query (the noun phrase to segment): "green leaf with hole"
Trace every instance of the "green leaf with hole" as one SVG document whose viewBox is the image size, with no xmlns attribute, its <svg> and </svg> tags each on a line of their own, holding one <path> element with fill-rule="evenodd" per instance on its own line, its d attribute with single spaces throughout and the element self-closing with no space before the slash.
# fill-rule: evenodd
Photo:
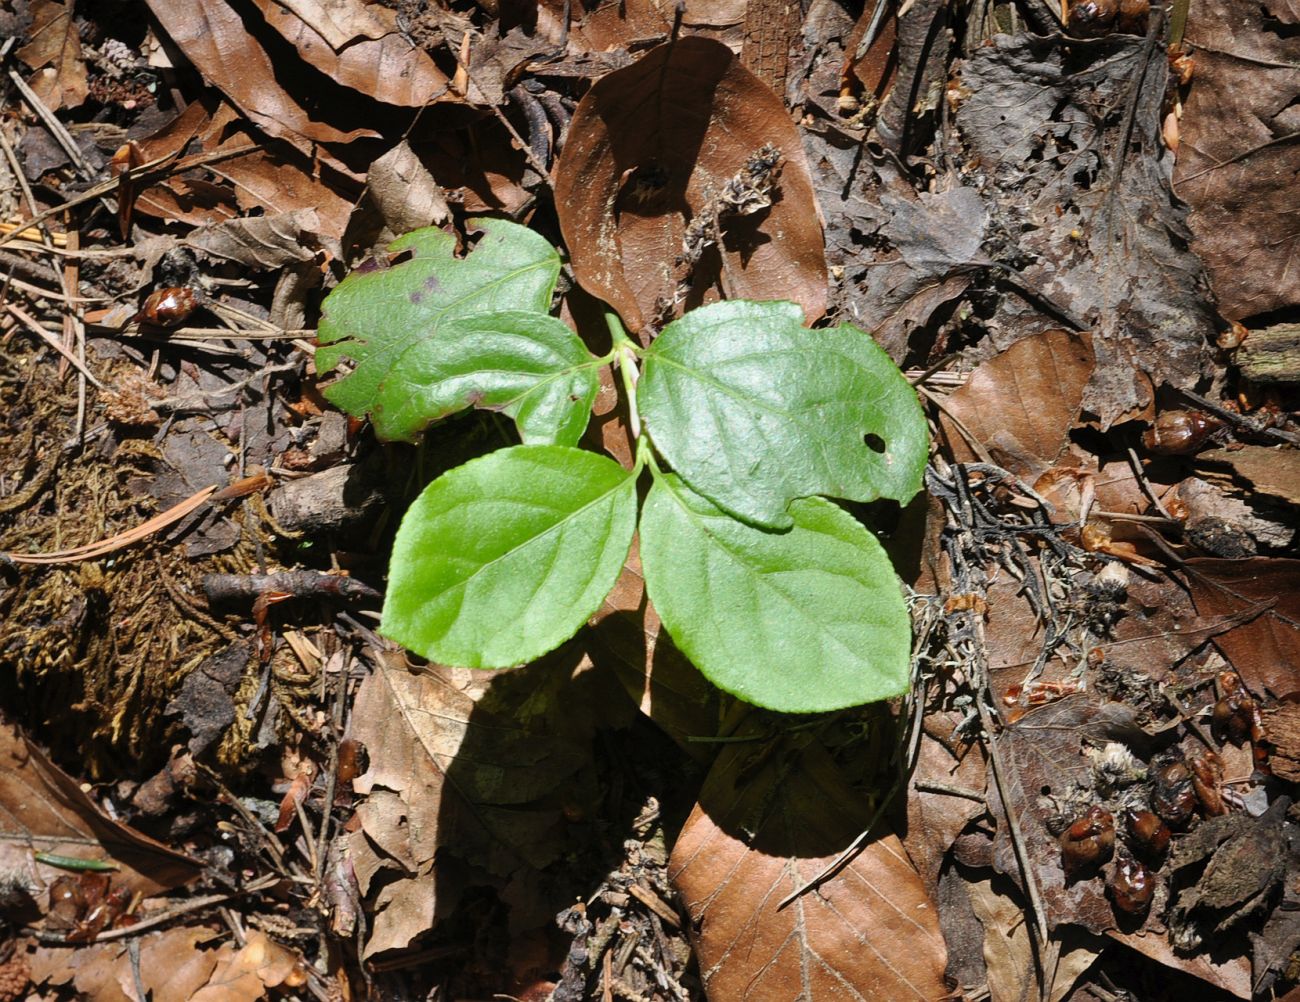
<svg viewBox="0 0 1300 1002">
<path fill-rule="evenodd" d="M 476 668 L 504 668 L 536 659 L 572 636 L 598 608 L 613 586 L 630 549 L 637 516 L 636 476 L 608 458 L 568 447 L 524 445 L 498 451 L 450 471 L 430 484 L 406 513 L 395 541 L 380 632 L 410 649 L 439 663 Z"/>
<path fill-rule="evenodd" d="M 675 644 L 716 685 L 746 701 L 783 712 L 819 712 L 901 695 L 909 685 L 911 620 L 888 556 L 873 536 L 847 512 L 820 497 L 793 501 L 788 510 L 792 526 L 784 531 L 767 530 L 737 520 L 689 489 L 678 476 L 658 475 L 643 508 L 640 529 L 640 551 L 647 591 Z"/>
<path fill-rule="evenodd" d="M 596 376 L 583 367 L 593 363 L 574 335 L 562 338 L 547 314 L 560 266 L 559 255 L 544 238 L 522 226 L 498 220 L 474 220 L 483 235 L 463 258 L 454 256 L 455 238 L 433 227 L 408 234 L 388 246 L 391 253 L 412 255 L 389 268 L 351 274 L 326 298 L 318 334 L 317 369 L 330 374 L 347 358 L 353 370 L 324 389 L 327 399 L 356 417 L 369 415 L 380 439 L 412 442 L 431 421 L 474 402 L 512 411 L 528 441 L 576 441 L 577 412 Z M 511 311 L 511 320 L 503 330 L 463 324 L 468 318 Z M 552 393 L 567 380 L 566 395 L 576 391 L 579 398 L 567 411 L 555 407 Z M 529 331 L 518 314 L 535 313 L 538 325 Z M 457 363 L 457 352 L 463 348 L 474 354 Z M 482 370 L 484 363 L 501 369 Z"/>
<path fill-rule="evenodd" d="M 667 326 L 647 350 L 637 396 L 642 419 L 656 449 L 691 487 L 733 515 L 761 526 L 785 529 L 795 523 L 787 507 L 796 498 L 823 495 L 858 501 L 891 498 L 905 503 L 920 489 L 928 451 L 928 430 L 916 393 L 886 353 L 868 335 L 850 326 L 815 331 L 803 327 L 800 308 L 791 303 L 730 301 L 695 310 Z"/>
</svg>

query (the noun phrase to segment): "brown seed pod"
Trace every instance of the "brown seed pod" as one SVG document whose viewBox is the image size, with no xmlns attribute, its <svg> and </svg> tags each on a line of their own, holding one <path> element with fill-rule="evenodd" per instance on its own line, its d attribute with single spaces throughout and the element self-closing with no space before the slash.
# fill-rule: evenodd
<svg viewBox="0 0 1300 1002">
<path fill-rule="evenodd" d="M 198 306 L 198 298 L 194 290 L 186 287 L 165 287 L 152 293 L 146 298 L 136 319 L 142 324 L 169 328 L 179 326 L 185 322 Z"/>
<path fill-rule="evenodd" d="M 1146 912 L 1150 905 L 1155 887 L 1155 879 L 1151 872 L 1144 864 L 1125 854 L 1121 854 L 1107 883 L 1107 888 L 1115 908 L 1129 915 L 1140 915 Z"/>
<path fill-rule="evenodd" d="M 1135 852 L 1151 862 L 1158 862 L 1167 850 L 1171 837 L 1171 829 L 1154 812 L 1127 810 L 1125 814 L 1126 827 Z"/>
<path fill-rule="evenodd" d="M 1110 812 L 1099 806 L 1094 805 L 1072 823 L 1059 837 L 1062 854 L 1062 865 L 1068 879 L 1090 870 L 1107 861 L 1112 856 L 1115 840 L 1114 819 Z"/>
<path fill-rule="evenodd" d="M 1142 442 L 1149 451 L 1166 455 L 1181 455 L 1196 452 L 1214 432 L 1223 427 L 1223 423 L 1209 414 L 1197 411 L 1173 410 L 1160 413 L 1152 427 L 1143 434 Z"/>
<path fill-rule="evenodd" d="M 1186 764 L 1180 761 L 1174 761 L 1166 764 L 1155 770 L 1151 801 L 1152 810 L 1172 828 L 1182 828 L 1191 817 L 1197 805 L 1197 797 L 1193 788 L 1192 775 Z"/>
</svg>

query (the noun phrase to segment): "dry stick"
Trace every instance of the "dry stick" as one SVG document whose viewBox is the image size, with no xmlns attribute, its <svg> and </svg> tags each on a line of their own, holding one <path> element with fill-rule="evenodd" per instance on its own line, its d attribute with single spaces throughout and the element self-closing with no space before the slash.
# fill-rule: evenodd
<svg viewBox="0 0 1300 1002">
<path fill-rule="evenodd" d="M 966 440 L 968 444 L 982 462 L 988 465 L 996 465 L 984 446 L 969 430 L 960 419 L 955 416 L 947 406 L 943 398 L 933 393 L 919 381 L 914 385 L 918 392 L 936 406 L 954 425 Z"/>
<path fill-rule="evenodd" d="M 335 796 L 338 783 L 338 743 L 342 728 L 345 705 L 344 696 L 348 687 L 348 672 L 342 671 L 339 677 L 339 686 L 336 693 L 331 715 L 335 739 L 330 743 L 329 762 L 325 792 L 322 821 L 316 848 L 314 874 L 318 886 L 322 883 L 324 862 L 327 854 L 327 843 Z M 319 669 L 323 680 L 325 676 L 325 666 L 322 662 Z"/>
<path fill-rule="evenodd" d="M 92 384 L 98 389 L 103 390 L 105 385 L 86 369 L 84 362 L 71 352 L 37 321 L 20 308 L 12 304 L 7 304 L 5 308 L 14 318 L 18 320 L 26 327 L 41 338 L 53 349 L 66 359 Z"/>
<path fill-rule="evenodd" d="M 132 925 L 99 933 L 92 939 L 76 944 L 80 946 L 128 938 L 188 914 L 208 908 L 243 895 L 257 892 L 279 882 L 282 878 L 277 875 L 268 875 L 239 890 L 223 894 L 207 896 L 190 900 L 174 908 L 168 909 L 141 919 Z M 37 930 L 36 935 L 42 942 L 58 944 L 66 943 L 66 936 Z"/>
<path fill-rule="evenodd" d="M 1164 518 L 1172 522 L 1174 520 L 1150 484 L 1142 467 L 1138 456 L 1130 445 L 1127 449 L 1128 459 L 1138 484 Z"/>
<path fill-rule="evenodd" d="M 33 111 L 40 119 L 70 159 L 80 175 L 88 179 L 92 174 L 80 150 L 66 129 L 15 69 L 9 68 L 8 76 Z"/>
<path fill-rule="evenodd" d="M 93 201 L 117 188 L 123 179 L 156 182 L 175 174 L 184 172 L 197 167 L 257 151 L 259 147 L 255 143 L 182 158 L 179 151 L 156 159 L 138 167 L 130 169 L 117 177 L 100 183 L 58 205 L 44 211 L 27 222 L 27 227 L 36 226 L 72 208 Z M 0 247 L 15 241 L 21 231 L 16 230 L 11 233 L 0 235 Z"/>
</svg>

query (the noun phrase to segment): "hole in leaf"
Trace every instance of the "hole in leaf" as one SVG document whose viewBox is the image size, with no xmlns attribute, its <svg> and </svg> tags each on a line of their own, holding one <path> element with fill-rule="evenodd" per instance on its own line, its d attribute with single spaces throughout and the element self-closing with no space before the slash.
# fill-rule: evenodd
<svg viewBox="0 0 1300 1002">
<path fill-rule="evenodd" d="M 886 443 L 880 436 L 874 433 L 870 433 L 865 435 L 863 440 L 865 445 L 872 451 L 877 454 L 884 454 L 886 447 Z"/>
<path fill-rule="evenodd" d="M 1041 788 L 1040 792 L 1042 796 L 1051 796 L 1052 789 L 1049 785 L 1045 785 Z"/>
</svg>

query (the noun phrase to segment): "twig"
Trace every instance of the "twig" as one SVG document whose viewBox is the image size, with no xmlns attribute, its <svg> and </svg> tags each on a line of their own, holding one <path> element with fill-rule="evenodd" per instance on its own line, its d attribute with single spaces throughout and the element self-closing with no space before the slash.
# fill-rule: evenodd
<svg viewBox="0 0 1300 1002">
<path fill-rule="evenodd" d="M 93 938 L 77 944 L 81 946 L 128 938 L 178 918 L 222 903 L 243 895 L 257 892 L 278 883 L 282 878 L 278 875 L 268 875 L 236 891 L 193 899 L 175 907 L 142 918 L 133 925 L 101 932 Z M 33 930 L 40 942 L 55 944 L 67 944 L 67 935 L 43 930 Z"/>
</svg>

